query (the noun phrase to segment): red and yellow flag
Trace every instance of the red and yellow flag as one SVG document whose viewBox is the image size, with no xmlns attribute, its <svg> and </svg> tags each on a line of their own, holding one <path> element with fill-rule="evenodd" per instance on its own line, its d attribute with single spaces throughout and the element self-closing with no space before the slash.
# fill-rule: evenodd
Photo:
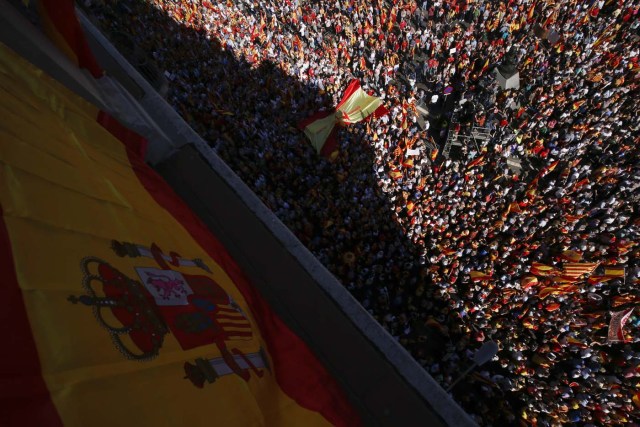
<svg viewBox="0 0 640 427">
<path fill-rule="evenodd" d="M 537 277 L 533 276 L 525 276 L 522 280 L 521 284 L 521 288 L 524 290 L 528 289 L 538 284 L 539 283 Z"/>
<path fill-rule="evenodd" d="M 556 268 L 551 266 L 536 262 L 532 262 L 529 273 L 538 276 L 550 276 L 554 275 L 558 272 Z"/>
<path fill-rule="evenodd" d="M 78 66 L 87 69 L 95 78 L 103 76 L 103 71 L 97 62 L 89 46 L 81 26 L 75 13 L 75 2 L 72 0 L 38 0 L 37 5 L 41 24 L 48 37 L 52 40 L 57 47 Z"/>
<path fill-rule="evenodd" d="M 289 330 L 250 283 L 220 243 L 140 156 L 144 141 L 0 44 L 0 259 L 0 291 L 3 350 L 0 354 L 0 415 L 7 426 L 103 426 L 138 425 L 241 426 L 256 425 L 283 426 L 359 425 L 361 421 L 337 383 L 303 342 Z"/>
<path fill-rule="evenodd" d="M 320 112 L 304 120 L 298 124 L 298 127 L 303 130 L 313 146 L 320 155 L 328 156 L 337 150 L 337 142 L 335 136 L 335 124 L 345 125 L 359 122 L 372 115 L 377 118 L 381 117 L 389 113 L 381 99 L 368 94 L 362 89 L 358 80 L 353 80 L 348 86 L 342 99 L 336 107 L 335 111 L 327 112 Z"/>
<path fill-rule="evenodd" d="M 636 408 L 640 409 L 640 392 L 638 392 L 633 395 L 632 400 L 633 404 L 637 407 Z"/>
<path fill-rule="evenodd" d="M 603 275 L 598 275 L 592 276 L 588 279 L 588 283 L 593 284 L 600 282 L 606 282 L 618 278 L 625 278 L 625 266 L 606 266 L 605 270 Z"/>
<path fill-rule="evenodd" d="M 561 285 L 551 286 L 541 289 L 538 295 L 540 299 L 543 299 L 550 295 L 556 295 L 572 293 L 576 292 L 578 290 L 577 286 L 569 284 L 563 284 Z"/>
<path fill-rule="evenodd" d="M 561 275 L 564 278 L 568 280 L 576 280 L 582 276 L 590 274 L 596 269 L 599 263 L 588 263 L 570 262 L 564 264 Z"/>
</svg>

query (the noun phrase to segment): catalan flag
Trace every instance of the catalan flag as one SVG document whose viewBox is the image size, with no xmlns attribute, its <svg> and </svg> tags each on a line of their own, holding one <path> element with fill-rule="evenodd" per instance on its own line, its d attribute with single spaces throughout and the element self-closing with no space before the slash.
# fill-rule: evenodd
<svg viewBox="0 0 640 427">
<path fill-rule="evenodd" d="M 71 92 L 0 44 L 0 267 L 1 326 L 4 343 L 0 358 L 0 422 L 4 426 L 91 427 L 180 425 L 199 426 L 298 425 L 302 426 L 359 425 L 361 421 L 339 386 L 306 345 L 278 317 L 220 243 L 156 173 L 146 165 L 142 156 L 146 141 Z"/>
<path fill-rule="evenodd" d="M 570 262 L 564 264 L 562 271 L 561 276 L 569 280 L 576 280 L 585 275 L 591 274 L 600 263 L 588 263 Z"/>
</svg>

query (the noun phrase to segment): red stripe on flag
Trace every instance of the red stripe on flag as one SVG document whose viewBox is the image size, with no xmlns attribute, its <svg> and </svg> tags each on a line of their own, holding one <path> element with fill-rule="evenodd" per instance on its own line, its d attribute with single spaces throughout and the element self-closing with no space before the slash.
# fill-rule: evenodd
<svg viewBox="0 0 640 427">
<path fill-rule="evenodd" d="M 338 426 L 361 426 L 362 422 L 358 413 L 354 410 L 340 386 L 319 361 L 304 342 L 290 330 L 274 312 L 256 289 L 251 285 L 241 269 L 228 254 L 224 247 L 195 214 L 184 203 L 168 184 L 136 154 L 137 142 L 124 140 L 130 164 L 141 183 L 157 203 L 168 211 L 209 255 L 212 259 L 222 267 L 240 291 L 248 304 L 255 318 L 272 360 L 276 380 L 284 392 L 301 406 L 310 410 L 318 412 L 332 424 Z"/>
<path fill-rule="evenodd" d="M 0 324 L 3 325 L 2 332 L 3 345 L 0 354 L 0 425 L 7 427 L 58 427 L 63 425 L 42 375 L 40 361 L 16 275 L 9 235 L 4 222 L 2 208 L 0 205 L 0 270 L 3 274 L 3 279 L 0 283 L 0 299 L 3 305 L 0 315 Z"/>
<path fill-rule="evenodd" d="M 337 110 L 361 87 L 360 84 L 359 80 L 355 79 L 354 78 L 346 89 L 342 99 L 335 109 Z"/>
<path fill-rule="evenodd" d="M 41 4 L 54 27 L 63 38 L 69 47 L 75 54 L 78 60 L 78 64 L 81 68 L 85 68 L 91 73 L 93 77 L 98 78 L 103 75 L 103 71 L 97 62 L 88 44 L 84 33 L 75 13 L 75 2 L 72 0 L 41 0 Z"/>
<path fill-rule="evenodd" d="M 116 138 L 121 141 L 130 141 L 130 145 L 131 147 L 139 157 L 144 158 L 147 150 L 148 143 L 147 139 L 128 128 L 124 126 L 116 119 L 104 111 L 100 111 L 97 118 L 97 122 Z"/>
</svg>

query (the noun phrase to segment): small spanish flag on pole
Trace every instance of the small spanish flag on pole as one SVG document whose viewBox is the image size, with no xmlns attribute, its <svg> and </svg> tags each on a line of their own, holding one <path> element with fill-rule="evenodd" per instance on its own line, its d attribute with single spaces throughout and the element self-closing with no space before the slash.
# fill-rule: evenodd
<svg viewBox="0 0 640 427">
<path fill-rule="evenodd" d="M 528 22 L 532 21 L 534 16 L 537 3 L 535 0 L 534 2 L 532 2 L 530 7 L 527 13 L 527 20 Z"/>
</svg>

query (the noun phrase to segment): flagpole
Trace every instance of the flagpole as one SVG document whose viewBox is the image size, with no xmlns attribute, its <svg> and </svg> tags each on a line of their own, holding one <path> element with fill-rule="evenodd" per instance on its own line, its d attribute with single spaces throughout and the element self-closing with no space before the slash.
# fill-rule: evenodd
<svg viewBox="0 0 640 427">
<path fill-rule="evenodd" d="M 475 362 L 461 374 L 446 390 L 447 393 L 451 392 L 452 389 L 464 378 L 478 365 Z"/>
</svg>

